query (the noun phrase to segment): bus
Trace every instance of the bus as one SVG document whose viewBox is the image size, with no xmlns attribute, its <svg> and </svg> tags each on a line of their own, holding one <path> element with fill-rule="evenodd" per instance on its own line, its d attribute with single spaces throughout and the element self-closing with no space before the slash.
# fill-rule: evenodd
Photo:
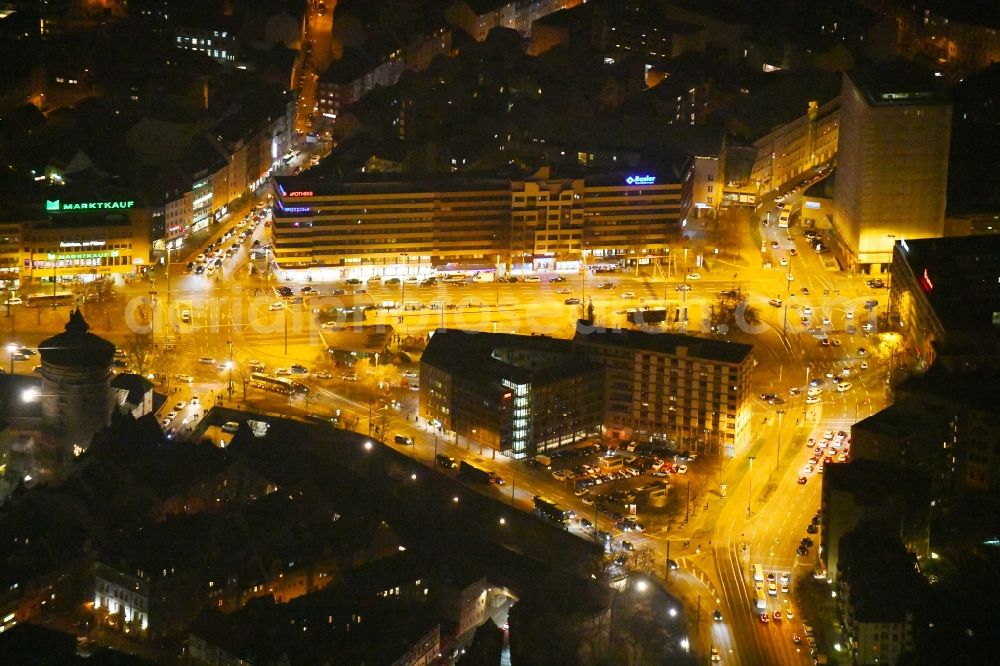
<svg viewBox="0 0 1000 666">
<path fill-rule="evenodd" d="M 261 373 L 252 373 L 250 384 L 255 387 L 288 395 L 295 393 L 308 393 L 308 387 L 300 383 L 285 377 L 280 377 L 268 375 Z"/>
<path fill-rule="evenodd" d="M 71 292 L 62 291 L 53 293 L 37 293 L 26 296 L 25 303 L 25 307 L 36 307 L 64 305 L 69 305 L 73 303 L 74 298 Z"/>
<path fill-rule="evenodd" d="M 764 575 L 763 571 L 762 566 L 758 564 L 753 564 L 753 580 L 759 583 L 763 583 L 764 579 Z"/>
<path fill-rule="evenodd" d="M 542 517 L 546 518 L 562 526 L 566 526 L 573 514 L 571 510 L 565 508 L 548 499 L 541 496 L 534 496 L 534 504 L 536 509 Z"/>
<path fill-rule="evenodd" d="M 767 610 L 767 601 L 763 583 L 756 583 L 755 586 L 756 610 L 762 612 Z"/>
</svg>

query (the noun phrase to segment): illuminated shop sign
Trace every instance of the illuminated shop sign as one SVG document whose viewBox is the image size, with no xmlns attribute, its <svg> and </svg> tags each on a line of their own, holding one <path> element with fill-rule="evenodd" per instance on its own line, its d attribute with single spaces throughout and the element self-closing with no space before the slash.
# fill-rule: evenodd
<svg viewBox="0 0 1000 666">
<path fill-rule="evenodd" d="M 286 207 L 282 206 L 282 210 L 286 212 L 295 213 L 305 213 L 310 212 L 311 209 L 308 207 Z"/>
<path fill-rule="evenodd" d="M 104 251 L 89 253 L 75 253 L 71 254 L 63 253 L 56 254 L 52 253 L 47 253 L 47 260 L 52 261 L 57 259 L 61 260 L 92 259 L 110 257 L 115 257 L 119 256 L 119 252 L 115 249 L 110 251 Z"/>
<path fill-rule="evenodd" d="M 104 246 L 106 243 L 106 241 L 98 241 L 68 242 L 62 241 L 64 242 L 60 242 L 60 247 L 83 247 Z"/>
<path fill-rule="evenodd" d="M 656 183 L 656 176 L 652 175 L 639 175 L 637 176 L 628 176 L 625 180 L 626 184 L 631 185 L 652 185 Z"/>
<path fill-rule="evenodd" d="M 45 210 L 49 212 L 57 212 L 85 210 L 132 209 L 135 205 L 135 201 L 130 200 L 116 201 L 66 202 L 55 200 L 46 200 L 46 205 Z"/>
<path fill-rule="evenodd" d="M 310 197 L 314 196 L 314 191 L 293 191 L 286 194 L 287 197 Z"/>
<path fill-rule="evenodd" d="M 820 202 L 812 201 L 808 201 L 805 203 L 805 207 L 811 209 L 819 209 L 821 208 L 821 204 Z"/>
</svg>

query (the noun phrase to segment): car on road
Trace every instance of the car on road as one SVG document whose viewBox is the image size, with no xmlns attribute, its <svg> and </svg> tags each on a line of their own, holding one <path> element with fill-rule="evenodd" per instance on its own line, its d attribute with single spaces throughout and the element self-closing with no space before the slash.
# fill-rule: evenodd
<svg viewBox="0 0 1000 666">
<path fill-rule="evenodd" d="M 811 395 L 806 398 L 806 404 L 817 404 L 821 402 L 821 398 L 820 397 L 815 395 Z"/>
<path fill-rule="evenodd" d="M 797 256 L 797 251 L 795 247 L 789 249 L 789 254 L 793 257 Z"/>
<path fill-rule="evenodd" d="M 712 646 L 711 649 L 711 654 L 710 658 L 711 662 L 720 662 L 721 658 L 718 647 Z"/>
<path fill-rule="evenodd" d="M 801 485 L 805 485 L 808 481 L 808 478 L 805 476 L 800 476 L 798 479 L 797 483 Z"/>
<path fill-rule="evenodd" d="M 409 389 L 414 392 L 418 392 L 420 389 L 420 385 L 416 383 L 412 383 L 414 384 L 410 384 Z"/>
<path fill-rule="evenodd" d="M 198 358 L 198 364 L 209 365 L 215 365 L 215 359 L 207 356 L 203 356 Z"/>
<path fill-rule="evenodd" d="M 624 539 L 621 543 L 621 549 L 630 552 L 634 552 L 635 548 L 633 543 Z"/>
<path fill-rule="evenodd" d="M 866 283 L 868 287 L 873 288 L 884 288 L 885 284 L 881 278 L 877 278 L 873 279 L 869 279 Z"/>
<path fill-rule="evenodd" d="M 779 242 L 775 240 L 776 241 L 771 241 L 770 245 L 771 249 L 775 249 L 775 250 L 780 248 L 780 246 Z"/>
<path fill-rule="evenodd" d="M 865 301 L 864 307 L 869 310 L 873 309 L 873 308 L 877 307 L 878 303 L 879 302 L 875 299 L 869 299 Z"/>
<path fill-rule="evenodd" d="M 802 639 L 801 636 L 796 633 L 793 633 L 791 638 L 793 643 L 794 644 L 798 645 L 802 643 Z"/>
<path fill-rule="evenodd" d="M 569 305 L 576 305 L 581 303 L 580 299 L 575 297 L 571 297 L 564 300 L 564 304 Z"/>
<path fill-rule="evenodd" d="M 179 382 L 185 383 L 189 383 L 193 382 L 193 378 L 191 375 L 183 374 L 175 374 L 175 380 Z"/>
<path fill-rule="evenodd" d="M 788 260 L 783 256 L 779 258 L 779 264 L 784 267 L 788 265 Z"/>
<path fill-rule="evenodd" d="M 562 287 L 557 290 L 558 295 L 559 294 L 571 294 L 573 290 L 571 288 L 567 287 Z"/>
<path fill-rule="evenodd" d="M 770 617 L 768 613 L 765 612 L 760 614 L 759 618 L 761 623 L 765 624 L 769 623 L 770 619 Z"/>
<path fill-rule="evenodd" d="M 777 610 L 773 612 L 773 621 L 776 622 L 781 622 L 782 618 L 781 610 Z"/>
<path fill-rule="evenodd" d="M 815 534 L 819 532 L 818 527 L 814 524 L 809 524 L 806 529 L 807 533 L 811 534 Z"/>
<path fill-rule="evenodd" d="M 800 290 L 803 295 L 810 295 L 810 291 L 808 287 L 802 287 Z"/>
<path fill-rule="evenodd" d="M 388 286 L 393 285 L 399 285 L 401 281 L 400 278 L 396 277 L 392 277 L 385 280 L 384 284 Z"/>
<path fill-rule="evenodd" d="M 349 285 L 360 285 L 362 284 L 362 280 L 358 278 L 350 278 L 346 280 L 345 279 L 345 283 Z"/>
<path fill-rule="evenodd" d="M 837 386 L 837 391 L 842 392 L 846 392 L 852 388 L 852 382 L 840 382 Z"/>
<path fill-rule="evenodd" d="M 274 375 L 277 376 L 286 376 L 290 374 L 289 369 L 285 368 L 278 368 L 274 370 Z"/>
<path fill-rule="evenodd" d="M 635 297 L 635 293 L 630 291 L 626 291 L 621 294 L 621 298 L 626 299 L 634 299 Z"/>
<path fill-rule="evenodd" d="M 858 347 L 857 350 L 857 354 L 860 356 L 865 356 L 867 352 L 865 347 Z"/>
<path fill-rule="evenodd" d="M 565 282 L 567 278 L 561 275 L 555 275 L 557 276 L 550 277 L 548 281 L 551 283 L 554 283 Z"/>
<path fill-rule="evenodd" d="M 723 620 L 723 616 L 720 610 L 716 609 L 713 613 L 713 620 L 717 622 L 721 622 Z"/>
<path fill-rule="evenodd" d="M 174 408 L 175 412 L 179 412 L 184 409 L 187 405 L 188 404 L 184 401 L 178 401 L 174 406 Z"/>
<path fill-rule="evenodd" d="M 723 290 L 720 292 L 720 296 L 730 298 L 734 298 L 739 296 L 739 291 L 734 289 L 729 289 L 727 290 Z"/>
<path fill-rule="evenodd" d="M 823 347 L 827 347 L 831 346 L 831 342 L 829 338 L 824 338 L 819 339 L 819 345 Z"/>
<path fill-rule="evenodd" d="M 842 344 L 841 340 L 837 338 L 835 338 L 831 340 L 831 342 L 832 346 L 836 347 L 840 347 Z"/>
<path fill-rule="evenodd" d="M 677 469 L 677 473 L 683 475 L 687 473 L 688 469 L 687 465 L 680 465 Z"/>
<path fill-rule="evenodd" d="M 291 373 L 298 374 L 308 374 L 308 368 L 300 364 L 291 364 L 290 369 Z"/>
<path fill-rule="evenodd" d="M 541 277 L 537 275 L 528 275 L 524 277 L 524 282 L 529 283 L 537 283 L 541 282 Z"/>
<path fill-rule="evenodd" d="M 689 284 L 683 283 L 685 284 L 680 284 L 676 287 L 676 291 L 680 291 L 683 292 L 692 290 L 692 286 Z"/>
<path fill-rule="evenodd" d="M 251 372 L 264 372 L 266 368 L 265 364 L 258 360 L 251 360 L 248 362 L 248 366 Z"/>
<path fill-rule="evenodd" d="M 772 306 L 778 308 L 782 307 L 783 303 L 782 303 L 781 299 L 769 299 L 768 303 Z"/>
<path fill-rule="evenodd" d="M 696 272 L 691 272 L 686 275 L 686 279 L 689 280 L 700 280 L 701 278 L 700 274 Z"/>
<path fill-rule="evenodd" d="M 598 288 L 603 290 L 614 289 L 614 285 L 615 286 L 613 282 L 604 282 L 600 284 Z"/>
<path fill-rule="evenodd" d="M 4 304 L 9 306 L 18 305 L 22 305 L 22 298 L 15 296 L 6 300 Z"/>
<path fill-rule="evenodd" d="M 276 303 L 272 303 L 269 307 L 269 311 L 279 311 L 283 309 L 284 307 L 284 303 L 280 302 L 274 302 Z"/>
<path fill-rule="evenodd" d="M 867 361 L 862 361 L 860 365 L 860 369 L 863 370 L 867 370 L 869 366 L 868 365 Z"/>
</svg>

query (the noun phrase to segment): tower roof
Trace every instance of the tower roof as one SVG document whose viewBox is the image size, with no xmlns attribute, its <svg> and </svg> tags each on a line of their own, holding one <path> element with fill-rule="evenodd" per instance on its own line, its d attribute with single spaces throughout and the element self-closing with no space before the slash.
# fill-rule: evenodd
<svg viewBox="0 0 1000 666">
<path fill-rule="evenodd" d="M 65 367 L 111 367 L 115 348 L 114 344 L 96 335 L 89 332 L 89 326 L 78 308 L 71 313 L 64 332 L 42 341 L 38 347 L 43 365 L 46 364 Z"/>
</svg>

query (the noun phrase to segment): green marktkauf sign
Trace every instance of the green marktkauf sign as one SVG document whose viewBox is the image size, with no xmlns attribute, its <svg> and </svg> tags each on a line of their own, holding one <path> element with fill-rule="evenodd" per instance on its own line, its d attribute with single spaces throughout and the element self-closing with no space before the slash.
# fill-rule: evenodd
<svg viewBox="0 0 1000 666">
<path fill-rule="evenodd" d="M 46 200 L 46 212 L 59 212 L 85 210 L 95 210 L 130 209 L 135 206 L 135 201 L 128 200 L 124 201 L 103 201 L 63 203 L 58 199 L 54 200 Z"/>
</svg>

